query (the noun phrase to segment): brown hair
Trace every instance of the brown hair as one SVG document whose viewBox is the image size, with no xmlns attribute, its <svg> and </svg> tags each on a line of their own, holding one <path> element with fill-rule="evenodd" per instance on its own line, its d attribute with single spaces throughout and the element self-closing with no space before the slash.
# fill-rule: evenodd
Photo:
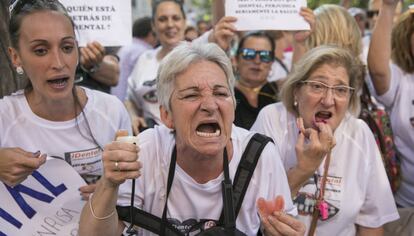
<svg viewBox="0 0 414 236">
<path fill-rule="evenodd" d="M 411 43 L 411 38 L 414 32 L 414 14 L 409 11 L 407 11 L 401 15 L 393 29 L 392 34 L 392 48 L 391 57 L 393 62 L 401 68 L 404 72 L 409 73 L 414 73 L 414 56 L 412 52 L 413 50 Z"/>
</svg>

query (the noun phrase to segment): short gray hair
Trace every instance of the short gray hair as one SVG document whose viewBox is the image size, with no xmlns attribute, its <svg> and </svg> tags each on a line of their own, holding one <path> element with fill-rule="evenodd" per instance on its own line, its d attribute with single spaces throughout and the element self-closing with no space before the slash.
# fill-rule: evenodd
<svg viewBox="0 0 414 236">
<path fill-rule="evenodd" d="M 354 55 L 349 50 L 343 49 L 333 45 L 324 45 L 312 49 L 305 54 L 294 66 L 292 71 L 288 76 L 281 89 L 281 99 L 287 110 L 297 116 L 298 112 L 295 107 L 294 102 L 294 95 L 295 89 L 300 87 L 303 84 L 300 82 L 307 80 L 312 73 L 323 65 L 325 64 L 344 67 L 349 77 L 349 86 L 355 89 L 351 96 L 348 109 L 352 114 L 358 116 L 360 109 L 360 101 L 358 93 L 362 86 L 364 75 L 365 77 L 365 67 L 360 60 L 356 59 Z"/>
<path fill-rule="evenodd" d="M 211 43 L 206 44 L 182 42 L 176 47 L 161 61 L 157 75 L 157 93 L 159 104 L 164 107 L 167 111 L 171 111 L 170 100 L 175 86 L 174 82 L 177 76 L 178 75 L 186 70 L 192 64 L 203 61 L 208 61 L 216 63 L 224 72 L 226 74 L 227 82 L 234 103 L 235 105 L 234 88 L 235 80 L 232 69 L 232 65 L 229 58 L 223 50 L 215 44 Z"/>
</svg>

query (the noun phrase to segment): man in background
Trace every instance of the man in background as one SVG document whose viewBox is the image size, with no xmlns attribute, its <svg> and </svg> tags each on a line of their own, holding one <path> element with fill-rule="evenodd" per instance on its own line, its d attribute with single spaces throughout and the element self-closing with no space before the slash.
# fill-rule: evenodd
<svg viewBox="0 0 414 236">
<path fill-rule="evenodd" d="M 133 40 L 132 44 L 123 47 L 119 50 L 118 55 L 120 62 L 120 75 L 119 80 L 117 86 L 111 88 L 111 94 L 115 95 L 122 101 L 124 101 L 126 96 L 128 78 L 130 75 L 139 57 L 144 51 L 152 48 L 156 46 L 157 42 L 156 36 L 152 29 L 151 21 L 151 17 L 145 17 L 137 19 L 134 23 L 132 31 L 133 35 Z"/>
</svg>

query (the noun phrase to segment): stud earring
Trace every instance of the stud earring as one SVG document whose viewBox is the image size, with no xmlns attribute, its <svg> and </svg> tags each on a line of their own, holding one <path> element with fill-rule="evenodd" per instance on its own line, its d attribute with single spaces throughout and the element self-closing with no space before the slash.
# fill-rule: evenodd
<svg viewBox="0 0 414 236">
<path fill-rule="evenodd" d="M 22 67 L 21 66 L 17 66 L 19 67 L 16 67 L 16 70 L 17 74 L 22 75 L 24 74 L 24 71 Z"/>
<path fill-rule="evenodd" d="M 295 108 L 296 106 L 297 108 L 298 102 L 296 100 L 295 100 L 293 104 Z"/>
</svg>

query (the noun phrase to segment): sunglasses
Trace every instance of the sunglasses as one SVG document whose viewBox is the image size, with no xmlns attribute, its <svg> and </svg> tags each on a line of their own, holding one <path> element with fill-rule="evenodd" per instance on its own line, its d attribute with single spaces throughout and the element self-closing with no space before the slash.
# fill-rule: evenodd
<svg viewBox="0 0 414 236">
<path fill-rule="evenodd" d="M 239 56 L 240 54 L 242 58 L 246 60 L 251 60 L 255 59 L 256 55 L 259 55 L 260 61 L 265 63 L 269 63 L 273 61 L 274 59 L 274 55 L 272 51 L 264 50 L 256 50 L 248 48 L 243 48 L 239 50 Z"/>
</svg>

